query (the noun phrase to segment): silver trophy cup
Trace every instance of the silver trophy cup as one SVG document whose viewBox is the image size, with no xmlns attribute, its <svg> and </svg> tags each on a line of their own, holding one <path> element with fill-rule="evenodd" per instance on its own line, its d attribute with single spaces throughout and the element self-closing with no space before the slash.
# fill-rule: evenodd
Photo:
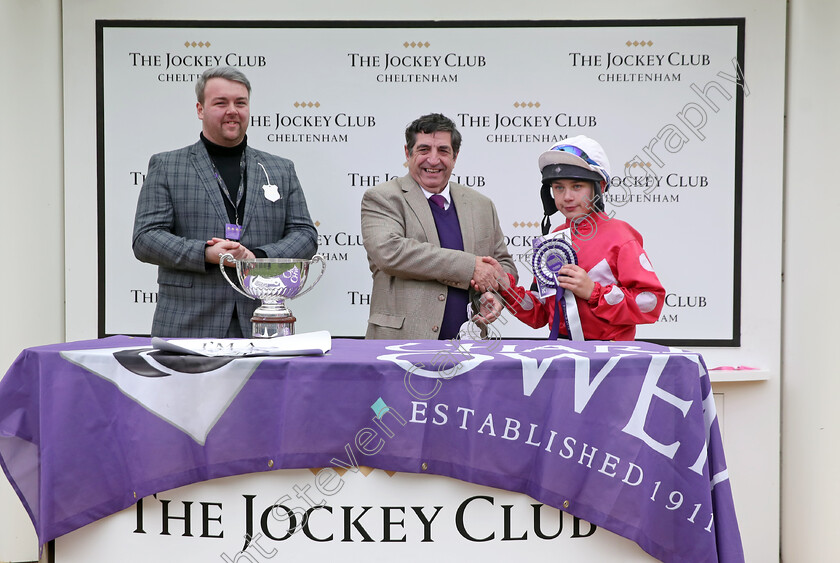
<svg viewBox="0 0 840 563">
<path fill-rule="evenodd" d="M 230 285 L 240 293 L 252 299 L 259 299 L 262 303 L 255 311 L 252 317 L 252 338 L 268 338 L 295 334 L 294 324 L 296 319 L 286 306 L 285 301 L 305 294 L 315 286 L 325 272 L 326 262 L 321 255 L 315 255 L 311 260 L 282 258 L 255 258 L 248 260 L 235 260 L 232 255 L 227 253 L 220 256 L 220 267 L 223 275 Z M 321 269 L 317 278 L 305 289 L 310 266 L 315 263 L 320 263 Z M 225 261 L 235 263 L 239 286 L 228 277 L 224 265 Z"/>
</svg>

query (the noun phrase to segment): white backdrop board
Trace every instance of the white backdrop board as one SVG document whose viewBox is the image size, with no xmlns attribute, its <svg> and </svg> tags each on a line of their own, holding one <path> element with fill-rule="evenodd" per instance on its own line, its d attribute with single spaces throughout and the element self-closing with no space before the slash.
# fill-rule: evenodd
<svg viewBox="0 0 840 563">
<path fill-rule="evenodd" d="M 570 22 L 273 22 L 97 21 L 100 269 L 99 334 L 148 334 L 156 296 L 155 267 L 135 261 L 130 249 L 132 224 L 137 197 L 150 155 L 196 142 L 201 125 L 195 115 L 194 79 L 207 67 L 225 63 L 242 69 L 252 82 L 250 145 L 294 160 L 319 236 L 319 252 L 328 259 L 327 273 L 315 290 L 290 304 L 300 332 L 328 328 L 334 336 L 360 336 L 365 332 L 371 281 L 360 233 L 359 204 L 364 190 L 389 178 L 406 174 L 403 131 L 408 123 L 424 113 L 441 112 L 454 119 L 464 139 L 452 179 L 485 193 L 495 201 L 511 254 L 521 259 L 520 276 L 527 284 L 531 278 L 526 257 L 542 217 L 537 155 L 566 136 L 584 134 L 600 140 L 610 158 L 613 176 L 606 210 L 637 228 L 668 295 L 659 323 L 638 328 L 638 338 L 679 345 L 738 346 L 740 342 L 740 280 L 742 107 L 747 89 L 743 79 L 744 19 Z M 498 326 L 503 337 L 545 337 L 548 329 L 534 331 L 510 317 Z"/>
</svg>

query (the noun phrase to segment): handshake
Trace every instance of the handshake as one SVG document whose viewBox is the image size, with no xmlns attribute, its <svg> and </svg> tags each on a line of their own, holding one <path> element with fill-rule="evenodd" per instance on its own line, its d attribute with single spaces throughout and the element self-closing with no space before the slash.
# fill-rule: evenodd
<svg viewBox="0 0 840 563">
<path fill-rule="evenodd" d="M 480 302 L 478 313 L 472 317 L 472 321 L 478 324 L 489 324 L 498 319 L 503 308 L 504 299 L 496 293 L 510 288 L 510 279 L 508 273 L 504 271 L 497 260 L 489 256 L 476 257 L 476 263 L 471 282 L 472 287 L 481 294 Z"/>
<path fill-rule="evenodd" d="M 471 282 L 472 287 L 481 294 L 479 313 L 472 318 L 474 322 L 487 324 L 491 323 L 499 317 L 505 300 L 499 293 L 511 289 L 511 278 L 502 268 L 498 261 L 490 256 L 476 257 L 476 264 Z M 564 264 L 555 274 L 558 289 L 569 290 L 576 296 L 585 301 L 589 300 L 595 288 L 594 282 L 583 268 L 575 264 Z"/>
<path fill-rule="evenodd" d="M 474 289 L 482 293 L 490 291 L 497 291 L 504 290 L 510 287 L 510 279 L 497 260 L 489 256 L 476 257 L 476 263 L 471 282 Z"/>
</svg>

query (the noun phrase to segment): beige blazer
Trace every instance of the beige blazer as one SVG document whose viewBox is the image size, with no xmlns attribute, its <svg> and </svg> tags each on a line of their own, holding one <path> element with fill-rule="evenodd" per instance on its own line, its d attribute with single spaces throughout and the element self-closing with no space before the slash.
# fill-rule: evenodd
<svg viewBox="0 0 840 563">
<path fill-rule="evenodd" d="M 443 317 L 448 286 L 469 290 L 477 256 L 491 256 L 498 260 L 504 269 L 517 277 L 515 265 L 507 249 L 494 204 L 490 199 L 475 190 L 450 182 L 450 197 L 458 215 L 465 251 L 441 248 L 433 216 L 422 190 L 411 175 L 389 180 L 366 191 L 362 199 L 361 214 L 362 235 L 373 280 L 370 309 L 366 338 L 383 339 L 436 339 Z"/>
</svg>

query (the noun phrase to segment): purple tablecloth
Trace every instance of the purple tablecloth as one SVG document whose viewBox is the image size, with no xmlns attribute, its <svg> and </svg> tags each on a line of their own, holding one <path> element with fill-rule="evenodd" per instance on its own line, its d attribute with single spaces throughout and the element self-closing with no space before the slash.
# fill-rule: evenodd
<svg viewBox="0 0 840 563">
<path fill-rule="evenodd" d="M 467 342 L 334 340 L 331 352 L 320 357 L 213 359 L 167 355 L 150 349 L 148 339 L 114 337 L 100 340 L 24 349 L 0 383 L 0 461 L 33 521 L 41 544 L 127 507 L 146 495 L 211 478 L 275 469 L 365 465 L 386 470 L 432 473 L 523 493 L 628 538 L 661 561 L 744 561 L 708 373 L 700 355 L 646 343 L 513 341 Z"/>
</svg>

